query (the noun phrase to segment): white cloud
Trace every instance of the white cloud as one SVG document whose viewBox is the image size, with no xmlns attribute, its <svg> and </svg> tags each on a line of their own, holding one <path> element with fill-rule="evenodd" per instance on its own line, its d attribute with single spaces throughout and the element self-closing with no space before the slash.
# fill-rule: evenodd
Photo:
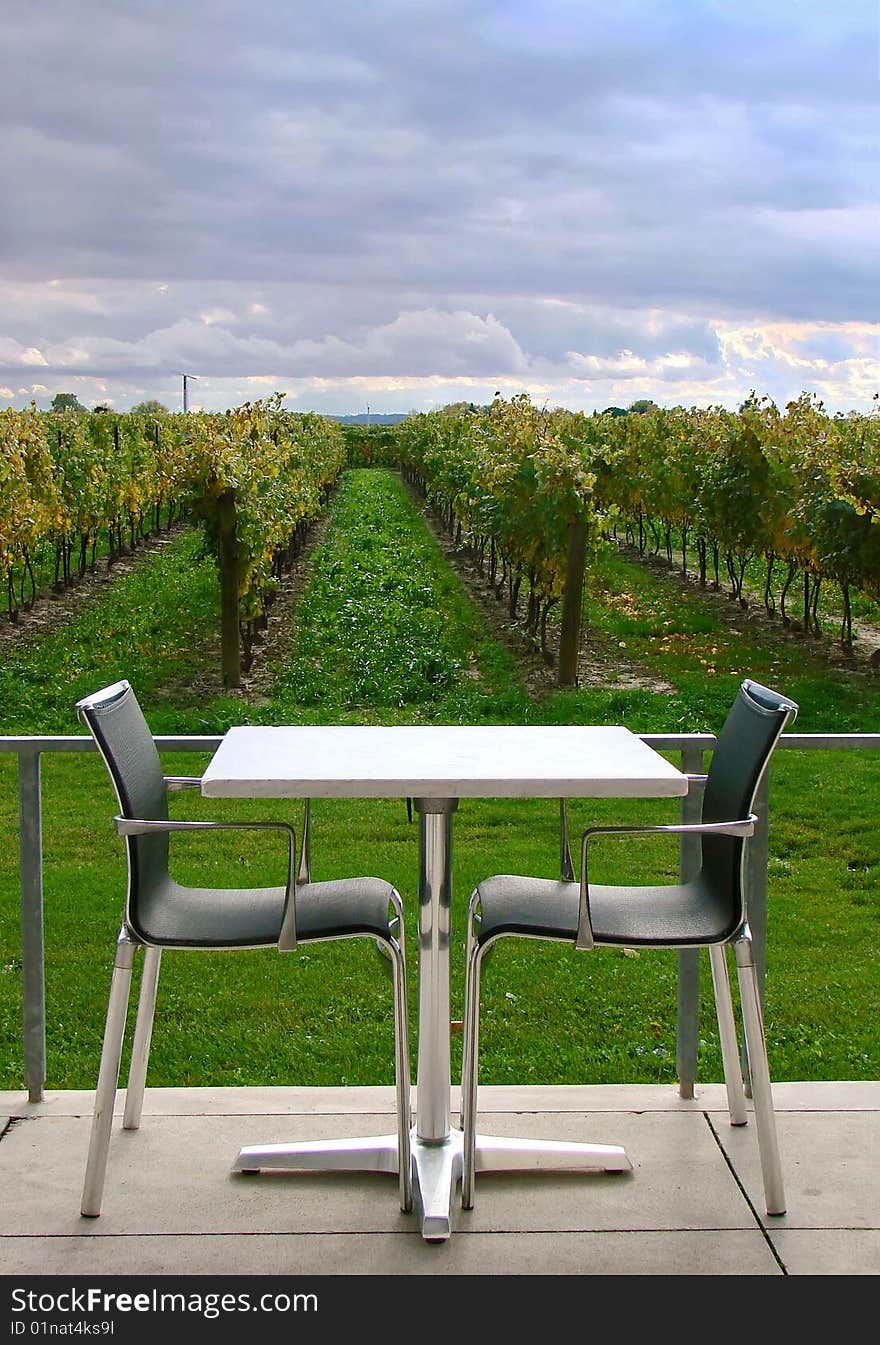
<svg viewBox="0 0 880 1345">
<path fill-rule="evenodd" d="M 511 306 L 506 323 L 490 313 L 431 307 L 404 310 L 387 322 L 328 332 L 319 339 L 287 333 L 268 313 L 249 320 L 244 296 L 240 303 L 202 307 L 172 325 L 149 327 L 127 339 L 102 334 L 30 348 L 0 337 L 0 372 L 39 366 L 54 376 L 53 391 L 81 382 L 83 399 L 112 400 L 120 407 L 150 395 L 176 406 L 182 368 L 199 375 L 199 402 L 210 409 L 280 388 L 304 406 L 311 392 L 319 396 L 322 409 L 344 412 L 367 397 L 391 399 L 396 410 L 463 399 L 488 402 L 498 387 L 508 393 L 526 390 L 538 399 L 585 409 L 650 397 L 664 405 L 711 401 L 736 406 L 753 386 L 783 404 L 804 390 L 817 392 L 834 409 L 869 409 L 880 382 L 880 324 L 791 322 L 736 324 L 650 310 L 639 312 L 548 302 L 538 318 L 533 305 Z M 531 330 L 538 334 L 534 350 L 527 345 Z"/>
<path fill-rule="evenodd" d="M 200 314 L 201 321 L 207 326 L 228 325 L 235 322 L 236 319 L 235 314 L 228 309 L 220 308 L 212 308 Z"/>
<path fill-rule="evenodd" d="M 32 366 L 47 366 L 48 361 L 40 350 L 32 346 L 24 347 L 13 338 L 0 335 L 0 365 L 5 368 L 22 368 Z"/>
</svg>

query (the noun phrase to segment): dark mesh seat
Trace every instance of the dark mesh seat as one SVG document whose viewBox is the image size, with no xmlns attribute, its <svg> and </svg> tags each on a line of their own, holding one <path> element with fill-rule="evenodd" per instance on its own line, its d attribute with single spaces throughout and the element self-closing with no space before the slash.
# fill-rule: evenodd
<svg viewBox="0 0 880 1345">
<path fill-rule="evenodd" d="M 595 943 L 628 946 L 704 946 L 728 939 L 733 933 L 730 910 L 702 874 L 691 882 L 678 885 L 629 887 L 589 883 L 590 920 Z M 482 944 L 503 935 L 515 935 L 574 941 L 578 932 L 580 888 L 577 883 L 500 874 L 481 883 L 476 889 L 481 913 L 476 938 Z"/>
<path fill-rule="evenodd" d="M 481 881 L 472 895 L 469 914 L 462 1096 L 464 1143 L 462 1190 L 465 1207 L 473 1204 L 477 1092 L 477 1053 L 480 974 L 483 956 L 499 938 L 510 936 L 567 941 L 581 950 L 603 945 L 709 949 L 732 1124 L 745 1123 L 746 1112 L 725 950 L 728 943 L 735 947 L 768 1213 L 783 1213 L 785 1206 L 761 1010 L 753 964 L 747 914 L 745 847 L 754 826 L 753 806 L 758 788 L 780 734 L 798 711 L 794 702 L 750 680 L 744 681 L 719 735 L 705 783 L 700 824 L 688 826 L 602 827 L 589 829 L 583 836 L 581 881 L 573 881 L 567 855 L 560 880 L 500 874 Z M 588 870 L 591 843 L 603 835 L 641 835 L 678 833 L 695 830 L 701 837 L 700 871 L 689 881 L 649 886 L 614 886 L 595 883 Z"/>
<path fill-rule="evenodd" d="M 199 787 L 200 781 L 165 777 L 152 736 L 130 685 L 122 681 L 78 703 L 77 712 L 92 733 L 114 783 L 120 810 L 115 827 L 125 841 L 128 863 L 128 886 L 113 972 L 81 1211 L 93 1217 L 100 1213 L 133 962 L 138 947 L 145 950 L 123 1125 L 136 1130 L 140 1121 L 162 949 L 222 949 L 272 947 L 289 952 L 305 941 L 363 937 L 376 941 L 389 956 L 393 981 L 398 1123 L 398 1161 L 401 1207 L 409 1210 L 412 1200 L 409 1145 L 410 1114 L 403 914 L 400 896 L 391 884 L 375 877 L 354 877 L 322 882 L 296 881 L 296 840 L 292 826 L 281 822 L 176 821 L 169 817 L 168 788 Z M 285 884 L 272 887 L 208 888 L 184 886 L 169 872 L 169 836 L 172 831 L 229 830 L 281 832 L 289 842 Z M 305 838 L 300 875 L 308 872 Z"/>
<path fill-rule="evenodd" d="M 143 943 L 176 948 L 220 948 L 277 946 L 287 901 L 287 887 L 247 889 L 209 889 L 182 886 L 166 875 L 138 905 L 137 924 L 131 927 Z M 359 936 L 387 939 L 389 935 L 389 912 L 395 889 L 388 883 L 376 878 L 364 877 L 295 885 L 297 942 Z"/>
</svg>

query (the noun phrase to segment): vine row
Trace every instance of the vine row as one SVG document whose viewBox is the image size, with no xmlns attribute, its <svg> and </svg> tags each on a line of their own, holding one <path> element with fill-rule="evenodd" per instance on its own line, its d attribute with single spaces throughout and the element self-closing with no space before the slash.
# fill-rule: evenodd
<svg viewBox="0 0 880 1345">
<path fill-rule="evenodd" d="M 852 646 L 852 594 L 855 589 L 880 602 L 880 413 L 829 415 L 817 398 L 805 393 L 781 410 L 770 399 L 752 394 L 736 413 L 722 408 L 649 408 L 643 412 L 590 414 L 537 408 L 525 394 L 481 409 L 465 403 L 409 418 L 394 430 L 400 467 L 436 507 L 453 536 L 468 543 L 514 619 L 525 596 L 525 625 L 547 655 L 547 614 L 561 599 L 560 684 L 574 681 L 572 659 L 562 660 L 572 621 L 566 630 L 565 605 L 578 610 L 586 559 L 603 541 L 624 539 L 642 554 L 664 550 L 670 564 L 677 549 L 684 571 L 693 559 L 701 586 L 730 584 L 730 597 L 743 604 L 746 568 L 757 559 L 763 566 L 763 598 L 768 610 L 814 634 L 819 632 L 818 597 L 825 579 L 839 586 L 843 609 L 840 637 L 845 647 Z M 804 594 L 798 619 L 786 607 L 795 591 Z"/>
<path fill-rule="evenodd" d="M 220 569 L 224 683 L 234 687 L 250 663 L 252 649 L 279 584 L 345 461 L 345 442 L 338 424 L 317 415 L 284 412 L 279 395 L 220 414 L 46 413 L 31 409 L 0 412 L 0 567 L 9 619 L 33 603 L 48 569 L 56 590 L 77 581 L 106 553 L 108 569 L 122 553 L 133 550 L 144 537 L 188 513 L 201 522 Z"/>
</svg>

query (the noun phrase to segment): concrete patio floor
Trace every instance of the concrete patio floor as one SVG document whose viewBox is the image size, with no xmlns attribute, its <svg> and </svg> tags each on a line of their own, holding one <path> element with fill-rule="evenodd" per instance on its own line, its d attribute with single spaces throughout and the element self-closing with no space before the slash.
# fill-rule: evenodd
<svg viewBox="0 0 880 1345">
<path fill-rule="evenodd" d="M 694 1101 L 683 1102 L 669 1086 L 483 1088 L 480 1095 L 483 1131 L 624 1144 L 635 1169 L 627 1175 L 485 1175 L 477 1179 L 475 1209 L 464 1212 L 455 1200 L 453 1237 L 445 1244 L 423 1243 L 415 1218 L 398 1210 L 396 1178 L 383 1175 L 233 1174 L 229 1168 L 241 1144 L 388 1132 L 394 1130 L 392 1089 L 221 1088 L 147 1090 L 142 1127 L 136 1132 L 113 1131 L 103 1216 L 96 1220 L 79 1216 L 80 1191 L 91 1121 L 91 1092 L 53 1092 L 39 1105 L 20 1094 L 0 1092 L 0 1258 L 5 1275 L 109 1275 L 631 1274 L 847 1275 L 880 1273 L 880 1082 L 777 1083 L 774 1091 L 788 1201 L 787 1215 L 769 1219 L 764 1212 L 755 1127 L 730 1128 L 722 1085 L 699 1085 Z"/>
</svg>

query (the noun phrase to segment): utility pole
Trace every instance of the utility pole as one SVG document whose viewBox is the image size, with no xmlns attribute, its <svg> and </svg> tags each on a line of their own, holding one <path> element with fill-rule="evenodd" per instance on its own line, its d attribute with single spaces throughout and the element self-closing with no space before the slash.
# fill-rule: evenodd
<svg viewBox="0 0 880 1345">
<path fill-rule="evenodd" d="M 196 379 L 199 377 L 191 374 L 182 373 L 183 409 L 184 414 L 188 411 L 188 397 L 187 388 L 188 380 L 192 379 Z"/>
</svg>

